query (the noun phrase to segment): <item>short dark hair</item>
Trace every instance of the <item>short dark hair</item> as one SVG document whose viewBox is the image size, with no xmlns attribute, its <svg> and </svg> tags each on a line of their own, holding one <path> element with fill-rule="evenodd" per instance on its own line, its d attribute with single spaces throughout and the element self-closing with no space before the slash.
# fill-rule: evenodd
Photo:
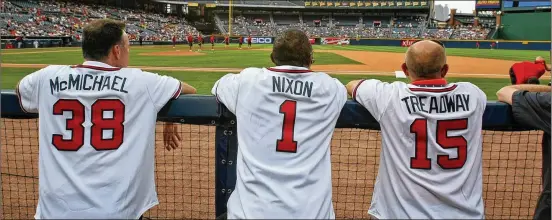
<svg viewBox="0 0 552 220">
<path fill-rule="evenodd" d="M 98 61 L 103 59 L 108 56 L 111 48 L 116 45 L 121 43 L 124 30 L 125 30 L 125 24 L 119 21 L 107 19 L 100 19 L 93 21 L 84 27 L 83 32 L 82 48 L 83 56 L 85 59 Z"/>
<path fill-rule="evenodd" d="M 534 77 L 530 77 L 529 79 L 528 77 L 527 84 L 540 84 L 540 82 L 538 78 Z"/>
<path fill-rule="evenodd" d="M 309 67 L 312 63 L 312 47 L 309 41 L 309 39 L 304 32 L 296 29 L 287 29 L 284 33 L 277 37 L 274 43 L 272 53 L 272 60 L 277 66 L 284 65 L 289 65 L 303 67 Z"/>
</svg>

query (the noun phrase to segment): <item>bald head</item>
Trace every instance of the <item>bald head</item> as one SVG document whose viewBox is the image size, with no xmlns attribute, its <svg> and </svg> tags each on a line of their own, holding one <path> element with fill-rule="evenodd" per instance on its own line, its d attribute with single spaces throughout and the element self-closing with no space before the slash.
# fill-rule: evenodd
<svg viewBox="0 0 552 220">
<path fill-rule="evenodd" d="M 545 61 L 543 57 L 539 56 L 537 56 L 535 60 L 536 61 Z"/>
<path fill-rule="evenodd" d="M 405 62 L 405 66 L 403 64 L 403 72 L 406 66 L 408 73 L 412 78 L 421 79 L 430 79 L 441 78 L 445 75 L 448 68 L 446 65 L 446 56 L 444 47 L 437 43 L 429 40 L 423 40 L 416 43 L 410 46 L 406 53 Z"/>
</svg>

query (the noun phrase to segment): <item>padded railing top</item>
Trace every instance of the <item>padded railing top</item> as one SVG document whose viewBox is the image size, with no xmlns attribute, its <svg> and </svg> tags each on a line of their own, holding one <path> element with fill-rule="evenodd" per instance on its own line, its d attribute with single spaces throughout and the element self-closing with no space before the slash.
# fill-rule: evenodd
<svg viewBox="0 0 552 220">
<path fill-rule="evenodd" d="M 173 101 L 163 108 L 158 116 L 159 120 L 166 121 L 177 121 L 185 123 L 198 124 L 211 124 L 222 119 L 233 119 L 234 117 L 225 107 L 219 104 L 214 96 L 202 95 L 183 95 L 178 99 Z M 522 127 L 515 123 L 512 117 L 511 107 L 507 104 L 499 102 L 489 101 L 487 105 L 483 119 L 483 128 L 486 130 L 509 131 L 514 130 L 518 131 L 531 129 Z M 354 101 L 349 100 L 341 112 L 337 125 L 340 128 L 358 128 L 379 129 L 379 124 L 366 109 Z M 23 112 L 19 105 L 17 96 L 15 94 L 14 90 L 2 90 L 1 95 L 1 113 L 3 118 L 18 118 L 22 119 L 29 118 L 37 118 L 38 114 L 31 114 Z"/>
</svg>

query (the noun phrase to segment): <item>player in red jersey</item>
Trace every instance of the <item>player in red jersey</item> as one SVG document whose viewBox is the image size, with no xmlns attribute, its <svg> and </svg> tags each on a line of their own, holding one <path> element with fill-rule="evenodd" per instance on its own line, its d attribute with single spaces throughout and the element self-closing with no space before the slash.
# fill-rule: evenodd
<svg viewBox="0 0 552 220">
<path fill-rule="evenodd" d="M 215 40 L 214 34 L 211 34 L 210 38 L 210 42 L 212 46 L 211 50 L 214 50 Z"/>
<path fill-rule="evenodd" d="M 225 44 L 225 48 L 227 48 L 229 45 L 229 35 L 225 35 L 225 39 L 224 40 Z"/>
<path fill-rule="evenodd" d="M 521 84 L 539 84 L 539 78 L 544 75 L 546 71 L 550 71 L 552 67 L 548 64 L 546 64 L 544 58 L 539 56 L 535 60 L 534 62 L 524 61 L 525 62 L 520 62 L 513 64 L 511 68 L 509 73 L 512 85 Z"/>
<path fill-rule="evenodd" d="M 203 38 L 201 34 L 199 33 L 197 37 L 198 41 L 199 48 L 198 51 L 201 51 L 202 50 Z"/>
<path fill-rule="evenodd" d="M 243 39 L 244 41 L 243 36 L 240 35 L 239 38 L 239 49 L 242 49 Z"/>
<path fill-rule="evenodd" d="M 192 52 L 193 44 L 193 37 L 191 33 L 189 33 L 187 37 L 187 39 L 189 47 L 189 51 Z"/>
<path fill-rule="evenodd" d="M 176 44 L 176 36 L 173 36 L 172 38 L 173 48 L 175 48 Z"/>
<path fill-rule="evenodd" d="M 252 40 L 252 38 L 250 34 L 247 39 L 248 47 L 249 48 L 251 48 Z"/>
</svg>

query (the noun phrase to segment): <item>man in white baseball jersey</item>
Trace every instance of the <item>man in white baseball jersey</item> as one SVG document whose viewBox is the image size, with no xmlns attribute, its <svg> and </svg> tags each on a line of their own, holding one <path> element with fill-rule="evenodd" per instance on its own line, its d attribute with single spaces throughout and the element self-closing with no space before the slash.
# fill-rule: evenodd
<svg viewBox="0 0 552 220">
<path fill-rule="evenodd" d="M 346 89 L 339 81 L 322 72 L 314 72 L 309 69 L 313 61 L 312 48 L 306 35 L 299 30 L 288 30 L 275 40 L 271 58 L 276 67 L 268 68 L 246 68 L 239 74 L 228 74 L 217 81 L 211 91 L 237 118 L 238 139 L 239 147 L 237 158 L 237 177 L 236 186 L 229 199 L 227 217 L 231 219 L 322 219 L 335 218 L 332 202 L 332 188 L 330 150 L 330 143 L 339 114 L 347 99 Z"/>
<path fill-rule="evenodd" d="M 72 219 L 89 218 L 136 219 L 149 209 L 158 204 L 154 178 L 154 149 L 156 118 L 158 111 L 170 100 L 176 98 L 182 93 L 196 93 L 194 88 L 173 78 L 126 67 L 129 61 L 129 42 L 124 23 L 110 20 L 95 20 L 85 27 L 82 49 L 85 61 L 82 65 L 70 66 L 52 65 L 24 77 L 16 87 L 22 109 L 26 112 L 39 112 L 39 200 L 35 218 L 39 219 L 66 218 Z M 170 150 L 176 148 L 180 138 L 170 123 L 165 128 L 165 147 Z"/>
<path fill-rule="evenodd" d="M 371 206 L 368 213 L 379 219 L 453 219 L 484 218 L 484 204 L 482 198 L 482 118 L 486 105 L 486 95 L 477 87 L 470 83 L 448 83 L 444 78 L 448 70 L 446 60 L 445 49 L 441 43 L 436 41 L 421 41 L 414 44 L 408 49 L 402 69 L 412 82 L 408 84 L 402 82 L 386 83 L 376 80 L 351 81 L 347 86 L 348 91 L 357 102 L 364 106 L 381 125 L 382 145 L 379 170 L 375 185 Z"/>
</svg>

